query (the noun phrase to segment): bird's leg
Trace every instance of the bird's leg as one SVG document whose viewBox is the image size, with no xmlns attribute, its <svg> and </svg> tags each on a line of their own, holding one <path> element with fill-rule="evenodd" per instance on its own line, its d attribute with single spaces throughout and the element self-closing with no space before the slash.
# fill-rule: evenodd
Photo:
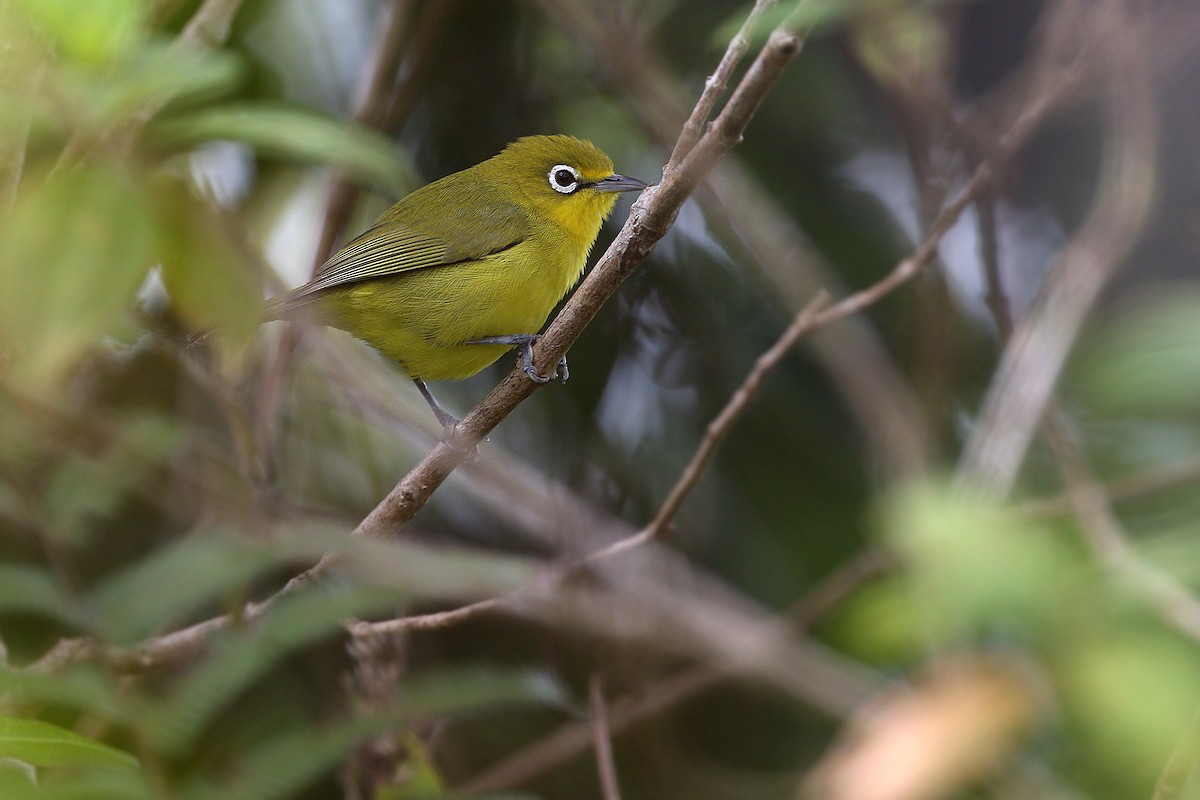
<svg viewBox="0 0 1200 800">
<path fill-rule="evenodd" d="M 412 378 L 414 382 L 440 423 L 443 427 L 442 442 L 461 453 L 465 453 L 468 461 L 473 462 L 478 460 L 480 455 L 478 446 L 473 446 L 468 452 L 457 446 L 451 441 L 451 436 L 460 420 L 446 411 L 436 399 L 425 383 L 421 379 Z M 484 437 L 484 441 L 488 441 L 488 437 Z"/>
<path fill-rule="evenodd" d="M 438 421 L 443 427 L 448 435 L 459 422 L 457 418 L 445 411 L 423 381 L 416 378 L 412 379 L 435 415 Z"/>
<path fill-rule="evenodd" d="M 517 334 L 491 337 L 465 342 L 467 344 L 483 344 L 506 345 L 520 348 L 521 352 L 519 360 L 523 370 L 530 379 L 538 383 L 547 383 L 560 376 L 558 368 L 562 368 L 561 379 L 565 384 L 569 377 L 569 370 L 565 353 L 561 358 L 553 374 L 548 377 L 538 373 L 532 365 L 532 346 L 540 340 L 541 334 Z"/>
</svg>

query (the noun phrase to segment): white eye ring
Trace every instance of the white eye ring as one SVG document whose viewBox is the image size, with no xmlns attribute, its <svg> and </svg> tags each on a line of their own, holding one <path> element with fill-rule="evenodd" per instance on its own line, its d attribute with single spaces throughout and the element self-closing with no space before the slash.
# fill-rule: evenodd
<svg viewBox="0 0 1200 800">
<path fill-rule="evenodd" d="M 549 185 L 557 192 L 564 194 L 570 194 L 578 188 L 580 180 L 579 172 L 569 165 L 557 164 L 547 174 Z"/>
</svg>

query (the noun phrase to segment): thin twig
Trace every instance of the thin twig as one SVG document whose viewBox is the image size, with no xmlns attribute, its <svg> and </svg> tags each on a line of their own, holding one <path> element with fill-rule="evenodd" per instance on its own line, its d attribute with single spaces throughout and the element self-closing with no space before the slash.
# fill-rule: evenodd
<svg viewBox="0 0 1200 800">
<path fill-rule="evenodd" d="M 232 22 L 244 0 L 206 0 L 187 23 L 175 41 L 175 46 L 209 49 L 224 42 L 228 37 Z"/>
<path fill-rule="evenodd" d="M 1200 481 L 1200 457 L 1114 480 L 1101 486 L 1110 503 L 1118 504 L 1138 499 L 1149 494 L 1166 491 Z M 1025 516 L 1037 518 L 1059 516 L 1073 512 L 1073 506 L 1069 494 L 1064 494 L 1026 502 L 1018 505 L 1017 510 Z"/>
<path fill-rule="evenodd" d="M 501 790 L 526 784 L 554 767 L 580 755 L 588 748 L 591 740 L 590 725 L 584 721 L 567 725 L 526 746 L 455 788 L 459 793 L 470 794 Z M 652 718 L 713 687 L 730 676 L 728 671 L 703 664 L 667 677 L 647 688 L 614 701 L 608 709 L 610 735 L 615 737 L 643 721 Z M 863 583 L 880 574 L 889 564 L 890 558 L 880 550 L 870 548 L 860 552 L 823 579 L 788 610 L 785 614 L 797 632 L 805 631 L 830 612 Z"/>
<path fill-rule="evenodd" d="M 800 312 L 786 331 L 767 352 L 760 356 L 754 367 L 718 415 L 709 424 L 703 439 L 653 520 L 644 532 L 653 537 L 661 537 L 666 533 L 687 496 L 698 483 L 711 459 L 734 425 L 756 399 L 766 381 L 774 372 L 800 339 L 812 330 L 819 313 L 828 304 L 829 298 L 823 290 Z"/>
<path fill-rule="evenodd" d="M 593 672 L 589 682 L 590 724 L 599 780 L 602 791 L 603 800 L 621 800 L 621 796 L 616 771 L 609 728 L 607 708 L 604 695 L 602 678 L 599 672 Z"/>
<path fill-rule="evenodd" d="M 700 139 L 704 125 L 718 100 L 725 92 L 729 81 L 748 48 L 763 13 L 777 4 L 778 0 L 756 0 L 753 8 L 731 41 L 715 72 L 707 78 L 702 94 L 683 126 L 665 169 L 669 171 L 678 167 Z"/>
<path fill-rule="evenodd" d="M 976 424 L 959 463 L 957 478 L 963 483 L 1001 498 L 1008 495 L 1079 330 L 1104 288 L 1117 271 L 1149 217 L 1156 174 L 1156 110 L 1144 56 L 1143 35 L 1135 14 L 1117 0 L 1109 0 L 1096 12 L 1093 32 L 1109 60 L 1105 102 L 1108 139 L 1099 188 L 1087 221 L 1050 272 L 1034 306 L 1017 329 L 997 368 Z"/>
<path fill-rule="evenodd" d="M 1044 426 L 1048 443 L 1067 485 L 1067 493 L 1084 534 L 1084 538 L 1098 560 L 1115 573 L 1131 580 L 1151 602 L 1162 618 L 1184 635 L 1200 644 L 1200 600 L 1170 574 L 1151 565 L 1140 558 L 1112 509 L 1101 485 L 1095 481 L 1074 436 L 1067 418 L 1053 405 L 1047 414 Z"/>
</svg>

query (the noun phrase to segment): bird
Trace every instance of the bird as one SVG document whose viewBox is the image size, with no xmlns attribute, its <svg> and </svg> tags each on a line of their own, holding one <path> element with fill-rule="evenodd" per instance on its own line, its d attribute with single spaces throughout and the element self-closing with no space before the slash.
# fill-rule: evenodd
<svg viewBox="0 0 1200 800">
<path fill-rule="evenodd" d="M 405 196 L 317 269 L 308 282 L 267 303 L 267 319 L 307 319 L 347 331 L 398 364 L 414 382 L 440 423 L 449 430 L 458 420 L 443 409 L 428 388 L 425 381 L 462 380 L 477 373 L 517 347 L 524 372 L 535 382 L 548 382 L 558 375 L 542 376 L 532 366 L 531 348 L 551 311 L 578 280 L 603 223 L 615 206 L 617 193 L 646 189 L 645 181 L 615 173 L 611 159 L 590 141 L 559 134 L 527 136 L 513 141 L 494 157 L 428 184 Z"/>
</svg>

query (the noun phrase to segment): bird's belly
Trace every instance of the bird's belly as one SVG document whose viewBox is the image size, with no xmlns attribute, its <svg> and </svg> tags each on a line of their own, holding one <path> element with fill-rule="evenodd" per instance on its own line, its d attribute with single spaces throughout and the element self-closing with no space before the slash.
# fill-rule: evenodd
<svg viewBox="0 0 1200 800">
<path fill-rule="evenodd" d="M 465 342 L 489 337 L 538 333 L 552 309 L 582 271 L 582 257 L 577 265 L 565 263 L 566 259 L 544 259 L 532 268 L 520 245 L 509 250 L 480 260 L 418 270 L 330 289 L 322 301 L 341 327 L 399 363 L 411 377 L 429 380 L 464 379 L 487 367 L 512 348 L 504 345 L 472 345 Z"/>
</svg>

